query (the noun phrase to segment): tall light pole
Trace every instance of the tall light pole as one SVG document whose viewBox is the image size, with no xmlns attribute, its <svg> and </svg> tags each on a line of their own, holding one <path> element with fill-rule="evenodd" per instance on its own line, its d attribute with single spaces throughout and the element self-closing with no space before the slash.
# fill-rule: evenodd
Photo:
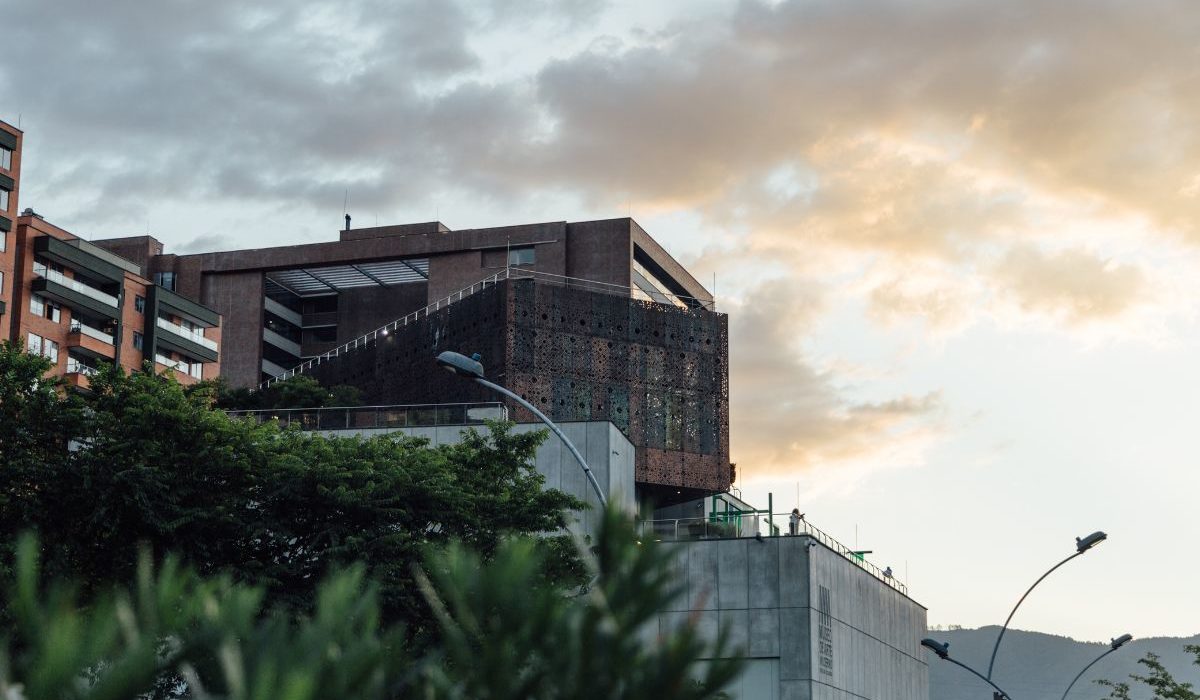
<svg viewBox="0 0 1200 700">
<path fill-rule="evenodd" d="M 1017 610 L 1032 590 L 1043 580 L 1060 567 L 1089 550 L 1093 547 L 1106 539 L 1107 535 L 1101 531 L 1097 531 L 1083 538 L 1075 538 L 1076 552 L 1054 566 L 1035 581 L 1018 601 L 1010 613 L 999 633 L 993 648 L 986 677 L 990 682 L 997 652 L 1008 626 Z"/>
<path fill-rule="evenodd" d="M 950 657 L 948 651 L 949 643 L 938 642 L 930 638 L 926 638 L 921 640 L 921 645 L 931 650 L 940 658 L 950 662 L 966 670 L 981 679 L 997 691 L 996 700 L 1011 700 L 1011 697 L 997 685 L 989 679 L 974 669 Z"/>
<path fill-rule="evenodd" d="M 559 437 L 576 459 L 596 493 L 597 497 L 602 508 L 607 507 L 607 499 L 592 471 L 579 451 L 558 426 L 534 406 L 520 396 L 502 386 L 486 380 L 481 362 L 477 359 L 468 357 L 452 351 L 443 351 L 436 358 L 438 365 L 459 376 L 466 378 L 512 399 L 531 412 Z"/>
<path fill-rule="evenodd" d="M 1109 649 L 1104 652 L 1081 670 L 1070 683 L 1062 696 L 1062 700 L 1066 700 L 1067 696 L 1071 689 L 1086 671 L 1106 656 L 1120 648 L 1133 639 L 1130 634 L 1125 634 L 1112 640 L 1111 640 Z"/>
</svg>

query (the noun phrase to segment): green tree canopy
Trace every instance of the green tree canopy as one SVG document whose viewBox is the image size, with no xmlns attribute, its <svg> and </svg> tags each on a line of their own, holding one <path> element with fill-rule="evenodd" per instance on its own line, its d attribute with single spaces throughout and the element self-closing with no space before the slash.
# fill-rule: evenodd
<svg viewBox="0 0 1200 700">
<path fill-rule="evenodd" d="M 265 607 L 263 589 L 234 583 L 229 577 L 200 577 L 168 557 L 156 573 L 146 552 L 139 561 L 135 583 L 106 590 L 82 608 L 68 582 L 44 582 L 33 538 L 25 537 L 17 549 L 16 577 L 7 585 L 2 606 L 14 622 L 0 639 L 0 697 L 10 700 L 130 700 L 148 695 L 236 700 L 282 700 L 424 698 L 431 700 L 663 700 L 716 700 L 742 668 L 721 640 L 705 640 L 690 623 L 664 636 L 657 633 L 657 614 L 683 593 L 671 577 L 672 564 L 652 542 L 636 543 L 632 523 L 609 509 L 600 528 L 595 557 L 585 553 L 597 583 L 586 596 L 567 596 L 541 579 L 545 555 L 527 538 L 506 538 L 487 559 L 460 543 L 430 554 L 417 576 L 424 601 L 436 612 L 436 623 L 418 645 L 409 643 L 401 627 L 381 623 L 378 590 L 359 565 L 338 571 L 318 587 L 312 614 L 295 616 Z"/>
<path fill-rule="evenodd" d="M 507 535 L 561 532 L 566 510 L 583 505 L 560 491 L 543 489 L 543 478 L 528 465 L 544 433 L 512 434 L 506 424 L 492 423 L 484 434 L 469 433 L 460 444 L 431 448 L 425 440 L 398 436 L 330 438 L 229 417 L 213 407 L 212 389 L 186 390 L 170 377 L 105 368 L 91 380 L 91 393 L 81 396 L 40 377 L 49 365 L 11 346 L 0 350 L 0 494 L 0 550 L 23 528 L 36 529 L 44 546 L 43 566 L 50 575 L 86 581 L 83 593 L 132 579 L 136 566 L 135 543 L 145 543 L 157 561 L 171 551 L 205 576 L 229 571 L 237 580 L 264 587 L 268 602 L 306 611 L 313 606 L 317 583 L 330 568 L 361 562 L 379 586 L 384 619 L 403 619 L 420 628 L 428 613 L 412 581 L 412 568 L 427 547 L 459 540 L 487 558 Z M 562 579 L 580 576 L 574 552 L 559 535 L 536 538 L 537 547 L 549 553 L 546 572 Z"/>
</svg>

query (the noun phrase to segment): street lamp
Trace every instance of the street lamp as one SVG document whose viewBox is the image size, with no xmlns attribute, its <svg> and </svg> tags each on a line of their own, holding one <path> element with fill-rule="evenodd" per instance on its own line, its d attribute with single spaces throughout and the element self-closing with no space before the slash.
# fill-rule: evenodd
<svg viewBox="0 0 1200 700">
<path fill-rule="evenodd" d="M 1070 683 L 1062 696 L 1062 700 L 1066 700 L 1067 696 L 1071 689 L 1087 670 L 1109 654 L 1115 651 L 1133 639 L 1130 634 L 1125 634 L 1112 640 L 1111 640 L 1109 649 L 1104 652 L 1098 657 L 1084 667 Z"/>
<path fill-rule="evenodd" d="M 506 388 L 485 379 L 483 367 L 477 354 L 470 358 L 452 351 L 443 351 L 436 358 L 438 365 L 459 376 L 466 378 L 514 400 L 532 413 L 560 438 L 578 462 L 595 491 L 602 508 L 607 507 L 607 500 L 592 471 L 579 451 L 558 426 L 529 402 Z"/>
<path fill-rule="evenodd" d="M 991 680 L 972 668 L 950 657 L 948 652 L 949 642 L 942 643 L 930 638 L 926 638 L 921 640 L 921 645 L 931 650 L 940 658 L 950 662 L 968 671 L 993 687 L 998 693 L 995 700 L 1011 700 L 1011 697 Z"/>
<path fill-rule="evenodd" d="M 987 679 L 991 678 L 995 660 L 1001 641 L 1015 613 L 1028 595 L 1038 584 L 1053 572 L 1069 561 L 1081 555 L 1106 539 L 1108 535 L 1100 530 L 1082 538 L 1075 538 L 1076 552 L 1054 566 L 1035 581 L 1020 599 L 1010 613 L 999 633 L 994 646 L 989 663 L 987 674 Z"/>
</svg>

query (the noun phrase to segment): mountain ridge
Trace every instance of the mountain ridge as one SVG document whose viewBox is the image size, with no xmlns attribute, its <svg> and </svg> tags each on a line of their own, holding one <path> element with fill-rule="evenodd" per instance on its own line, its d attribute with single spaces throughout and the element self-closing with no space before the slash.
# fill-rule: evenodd
<svg viewBox="0 0 1200 700">
<path fill-rule="evenodd" d="M 1066 636 L 1021 630 L 1009 629 L 997 656 L 993 680 L 1017 700 L 1059 700 L 1070 681 L 1080 670 L 1108 648 L 1108 643 L 1082 642 Z M 1106 690 L 1096 685 L 1094 680 L 1126 681 L 1130 673 L 1144 674 L 1146 668 L 1136 662 L 1148 652 L 1156 653 L 1166 668 L 1178 680 L 1200 688 L 1200 667 L 1194 664 L 1195 657 L 1183 651 L 1186 644 L 1200 644 L 1200 634 L 1189 637 L 1155 637 L 1135 639 L 1094 666 L 1079 680 L 1071 691 L 1070 700 L 1101 700 L 1108 697 Z M 950 644 L 950 656 L 986 675 L 988 660 L 1000 629 L 997 625 L 971 629 L 930 630 L 926 636 Z M 989 699 L 990 687 L 969 673 L 926 652 L 930 662 L 930 700 L 960 700 L 965 697 Z M 1134 698 L 1145 696 L 1134 691 Z"/>
</svg>

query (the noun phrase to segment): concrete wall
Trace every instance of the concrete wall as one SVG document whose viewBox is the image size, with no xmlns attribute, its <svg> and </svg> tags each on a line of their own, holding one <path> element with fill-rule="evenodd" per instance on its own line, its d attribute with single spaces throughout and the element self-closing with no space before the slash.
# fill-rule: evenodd
<svg viewBox="0 0 1200 700">
<path fill-rule="evenodd" d="M 583 455 L 608 499 L 632 514 L 636 510 L 634 483 L 634 447 L 614 425 L 607 421 L 559 423 L 560 428 Z M 544 486 L 561 490 L 588 502 L 589 510 L 574 513 L 582 533 L 592 535 L 598 522 L 598 501 L 580 466 L 560 439 L 551 434 L 535 453 L 534 468 L 547 479 Z M 330 435 L 358 434 L 366 436 L 397 433 L 428 438 L 433 446 L 460 442 L 463 431 L 475 427 L 482 430 L 483 426 L 439 426 L 432 427 L 363 429 L 326 431 Z M 514 432 L 521 433 L 545 429 L 542 423 L 522 423 L 514 426 Z"/>
<path fill-rule="evenodd" d="M 693 620 L 703 634 L 714 639 L 721 632 L 748 657 L 748 670 L 730 691 L 736 698 L 784 700 L 928 700 L 928 667 L 918 647 L 925 630 L 925 609 L 844 557 L 807 536 L 755 539 L 699 540 L 664 544 L 676 555 L 677 578 L 687 587 L 674 609 L 659 615 L 660 634 Z"/>
</svg>

